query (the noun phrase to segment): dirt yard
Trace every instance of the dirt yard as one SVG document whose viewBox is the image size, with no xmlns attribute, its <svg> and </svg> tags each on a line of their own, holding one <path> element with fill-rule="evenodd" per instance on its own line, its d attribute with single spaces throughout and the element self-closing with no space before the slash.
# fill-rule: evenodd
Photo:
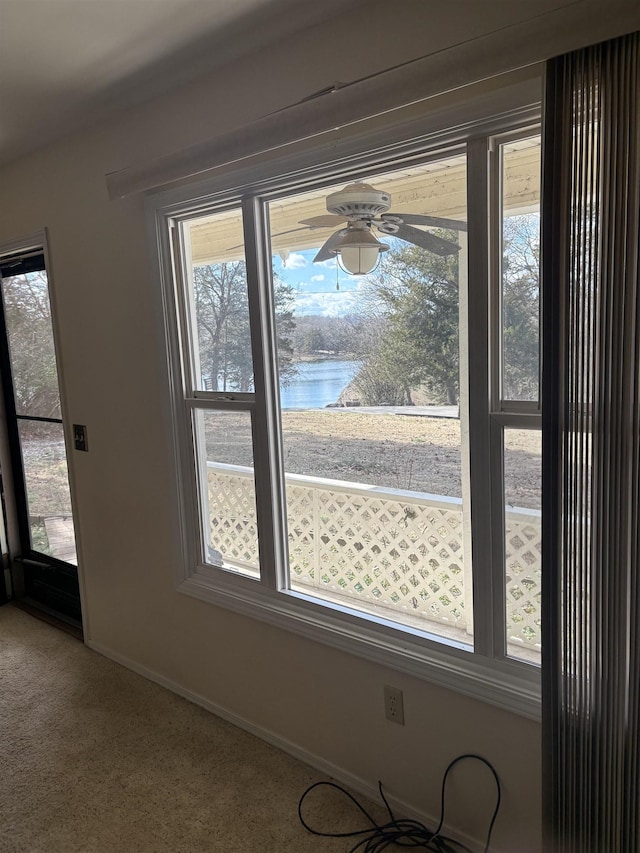
<svg viewBox="0 0 640 853">
<path fill-rule="evenodd" d="M 453 418 L 390 414 L 370 414 L 351 409 L 325 409 L 302 411 L 285 411 L 282 416 L 285 471 L 292 473 L 453 497 L 461 497 L 460 421 Z M 24 449 L 31 513 L 37 516 L 70 514 L 63 442 L 33 441 Z M 505 454 L 505 473 L 507 504 L 525 508 L 540 508 L 540 433 L 534 431 L 508 430 Z M 249 417 L 246 413 L 207 413 L 205 428 L 208 460 L 241 465 L 252 465 Z"/>
<path fill-rule="evenodd" d="M 71 515 L 71 507 L 65 446 L 63 440 L 37 437 L 30 437 L 23 443 L 23 460 L 30 515 L 35 517 Z"/>
<path fill-rule="evenodd" d="M 283 418 L 284 467 L 286 472 L 454 497 L 461 497 L 460 423 L 458 419 L 391 414 L 372 414 L 349 410 L 284 411 Z M 508 430 L 505 454 L 505 475 L 507 504 L 535 509 L 540 507 L 540 434 L 534 431 Z M 218 429 L 212 418 L 207 425 L 208 460 L 243 465 L 251 465 L 249 426 L 248 417 L 225 412 Z"/>
</svg>

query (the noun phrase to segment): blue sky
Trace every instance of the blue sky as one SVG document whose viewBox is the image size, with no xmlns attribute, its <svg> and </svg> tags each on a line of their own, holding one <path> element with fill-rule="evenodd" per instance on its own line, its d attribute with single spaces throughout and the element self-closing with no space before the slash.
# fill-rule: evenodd
<svg viewBox="0 0 640 853">
<path fill-rule="evenodd" d="M 359 295 L 367 278 L 349 275 L 338 267 L 335 259 L 313 264 L 313 258 L 319 249 L 310 249 L 290 253 L 285 261 L 281 256 L 274 256 L 274 269 L 282 281 L 293 288 L 295 296 L 295 310 L 298 315 L 343 316 L 357 311 L 359 306 Z M 339 283 L 339 291 L 335 288 Z"/>
</svg>

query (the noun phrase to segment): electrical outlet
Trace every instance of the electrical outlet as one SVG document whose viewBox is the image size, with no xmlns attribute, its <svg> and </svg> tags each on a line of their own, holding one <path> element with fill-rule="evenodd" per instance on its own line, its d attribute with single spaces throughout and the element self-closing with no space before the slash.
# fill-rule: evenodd
<svg viewBox="0 0 640 853">
<path fill-rule="evenodd" d="M 398 688 L 388 686 L 384 686 L 384 695 L 385 713 L 386 719 L 404 726 L 404 718 L 403 695 L 402 691 Z"/>
</svg>

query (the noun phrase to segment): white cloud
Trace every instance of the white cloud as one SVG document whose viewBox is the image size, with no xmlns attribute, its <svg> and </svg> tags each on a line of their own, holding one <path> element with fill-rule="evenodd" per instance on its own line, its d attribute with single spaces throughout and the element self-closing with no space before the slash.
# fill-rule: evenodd
<svg viewBox="0 0 640 853">
<path fill-rule="evenodd" d="M 340 291 L 332 290 L 325 293 L 306 294 L 302 292 L 296 296 L 295 305 L 296 314 L 300 316 L 314 314 L 325 316 L 343 316 L 357 311 L 359 306 L 359 295 L 357 290 L 347 291 Z"/>
<path fill-rule="evenodd" d="M 286 262 L 286 267 L 289 269 L 299 269 L 307 266 L 308 262 L 306 258 L 302 254 L 293 252 L 287 257 Z"/>
<path fill-rule="evenodd" d="M 295 290 L 297 294 L 304 295 L 312 293 L 327 293 L 335 290 L 335 282 L 320 280 L 299 281 L 296 283 Z"/>
<path fill-rule="evenodd" d="M 321 282 L 325 280 L 325 276 L 322 274 L 318 274 L 320 275 L 315 275 L 311 277 L 311 281 L 314 282 Z"/>
</svg>

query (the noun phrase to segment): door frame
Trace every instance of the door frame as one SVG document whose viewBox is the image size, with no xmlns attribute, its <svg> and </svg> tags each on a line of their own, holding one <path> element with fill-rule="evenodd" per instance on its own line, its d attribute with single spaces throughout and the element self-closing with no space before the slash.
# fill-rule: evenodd
<svg viewBox="0 0 640 853">
<path fill-rule="evenodd" d="M 50 259 L 46 228 L 31 235 L 0 243 L 0 258 L 15 254 L 35 252 L 42 255 L 47 278 L 53 340 L 56 363 L 61 413 L 61 419 L 43 419 L 62 423 L 72 511 L 74 522 L 78 567 L 66 562 L 34 550 L 31 545 L 31 533 L 28 518 L 20 518 L 19 505 L 27 506 L 19 433 L 10 363 L 9 343 L 6 329 L 2 296 L 0 292 L 0 363 L 1 403 L 0 465 L 3 475 L 7 522 L 6 531 L 11 571 L 11 593 L 14 598 L 28 597 L 24 576 L 25 570 L 41 577 L 47 584 L 47 573 L 52 569 L 72 584 L 77 582 L 79 611 L 72 615 L 43 602 L 43 609 L 84 629 L 86 613 L 81 565 L 81 546 L 77 518 L 77 502 L 71 451 L 73 447 L 63 373 L 61 367 L 60 338 L 53 269 Z M 9 390 L 5 391 L 5 384 L 9 382 Z"/>
</svg>

